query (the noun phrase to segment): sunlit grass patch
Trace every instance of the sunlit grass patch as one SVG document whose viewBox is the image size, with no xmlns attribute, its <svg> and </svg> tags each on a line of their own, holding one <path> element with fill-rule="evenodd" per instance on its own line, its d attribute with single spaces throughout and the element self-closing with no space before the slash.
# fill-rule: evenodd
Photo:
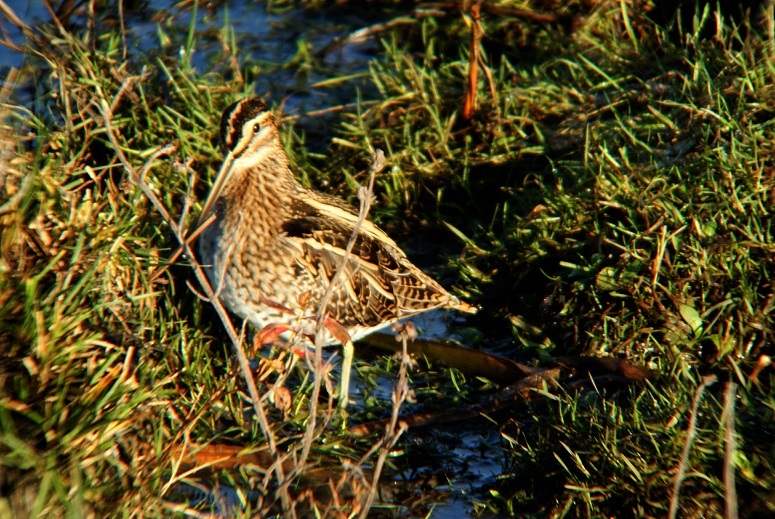
<svg viewBox="0 0 775 519">
<path fill-rule="evenodd" d="M 402 55 L 394 41 L 386 43 L 387 57 L 372 69 L 383 97 L 378 109 L 359 118 L 360 124 L 343 127 L 353 138 L 394 139 L 388 142 L 399 178 L 390 178 L 385 193 L 400 192 L 400 204 L 416 207 L 414 199 L 449 206 L 444 215 L 467 237 L 470 253 L 457 262 L 466 281 L 465 292 L 480 297 L 484 323 L 499 313 L 519 313 L 549 336 L 551 354 L 579 353 L 624 356 L 655 368 L 668 377 L 643 392 L 647 399 L 661 399 L 660 393 L 691 396 L 703 372 L 725 373 L 721 379 L 746 385 L 745 395 L 759 392 L 747 379 L 762 354 L 770 354 L 773 258 L 771 205 L 775 179 L 772 174 L 771 72 L 772 47 L 766 38 L 741 41 L 735 29 L 722 27 L 716 41 L 689 38 L 687 48 L 676 47 L 642 17 L 630 11 L 627 23 L 618 7 L 601 8 L 578 27 L 574 42 L 539 66 L 521 68 L 517 53 L 502 52 L 499 63 L 489 63 L 500 106 L 491 105 L 486 82 L 480 74 L 483 124 L 472 131 L 457 120 L 464 88 L 465 49 L 456 61 L 436 64 L 433 46 L 427 42 L 422 64 Z M 608 508 L 638 515 L 653 506 L 666 508 L 672 486 L 671 471 L 679 463 L 685 423 L 673 424 L 672 453 L 639 450 L 639 457 L 661 478 L 626 489 L 609 483 L 635 470 L 612 454 L 608 484 L 601 478 L 594 497 L 571 469 L 554 489 L 573 515 L 593 515 Z M 714 471 L 683 489 L 686 509 L 723 511 L 723 487 L 717 467 L 723 458 L 720 437 L 707 438 L 719 424 L 720 405 L 714 405 L 704 434 L 716 453 L 698 458 L 699 472 Z M 581 448 L 582 438 L 593 458 L 608 449 L 607 436 L 623 434 L 624 425 L 606 424 L 604 436 L 590 435 L 588 420 L 572 421 Z M 685 403 L 661 402 L 669 413 L 651 416 L 652 428 L 664 427 Z M 514 514 L 532 509 L 519 491 L 503 501 Z M 434 186 L 440 172 L 451 177 L 442 190 L 417 190 L 417 185 Z M 559 447 L 557 436 L 531 451 L 541 456 Z M 512 452 L 516 466 L 527 460 L 518 448 Z M 755 413 L 748 417 L 759 431 L 765 424 Z M 772 463 L 756 455 L 759 473 Z M 534 347 L 520 330 L 517 344 Z M 625 413 L 636 412 L 629 400 L 621 402 Z M 599 412 L 594 407 L 585 416 L 596 421 Z M 430 33 L 439 29 L 430 22 L 423 27 Z M 533 502 L 542 509 L 545 494 Z M 573 407 L 578 395 L 565 396 Z M 466 218 L 455 215 L 464 206 Z M 438 102 L 452 94 L 452 102 Z"/>
</svg>

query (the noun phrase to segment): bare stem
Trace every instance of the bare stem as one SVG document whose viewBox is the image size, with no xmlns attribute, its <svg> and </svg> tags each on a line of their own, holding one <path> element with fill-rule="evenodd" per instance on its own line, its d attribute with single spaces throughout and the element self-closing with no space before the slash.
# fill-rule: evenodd
<svg viewBox="0 0 775 519">
<path fill-rule="evenodd" d="M 315 434 L 317 418 L 317 407 L 323 380 L 323 369 L 322 352 L 325 336 L 326 309 L 335 288 L 345 270 L 345 266 L 350 259 L 355 242 L 362 226 L 367 216 L 374 198 L 373 190 L 376 174 L 384 168 L 385 162 L 384 151 L 377 149 L 372 156 L 367 186 L 360 188 L 358 195 L 360 201 L 359 216 L 342 258 L 339 263 L 319 304 L 315 340 L 315 357 L 314 362 L 315 374 L 313 390 L 310 403 L 309 419 L 302 444 L 302 449 L 297 463 L 295 472 L 302 470 L 310 452 Z M 285 483 L 290 484 L 292 477 Z"/>
<path fill-rule="evenodd" d="M 725 508 L 726 508 L 725 519 L 738 519 L 738 501 L 736 492 L 735 477 L 735 460 L 737 448 L 735 425 L 735 396 L 737 385 L 728 381 L 724 395 L 724 409 L 723 413 L 725 425 L 725 447 L 724 470 Z"/>
<path fill-rule="evenodd" d="M 717 381 L 717 377 L 714 375 L 704 376 L 701 385 L 696 389 L 694 397 L 691 415 L 687 431 L 687 435 L 679 465 L 674 482 L 673 494 L 671 500 L 668 518 L 675 519 L 677 516 L 679 502 L 680 488 L 684 479 L 688 462 L 688 458 L 693 441 L 696 434 L 696 424 L 699 405 L 705 389 Z"/>
<path fill-rule="evenodd" d="M 380 453 L 375 464 L 368 496 L 361 510 L 360 517 L 365 519 L 368 515 L 371 506 L 377 494 L 380 476 L 386 459 L 390 451 L 408 427 L 405 421 L 399 424 L 399 412 L 402 405 L 410 394 L 410 389 L 408 381 L 408 368 L 412 362 L 407 350 L 408 346 L 408 340 L 412 340 L 416 335 L 413 323 L 409 322 L 401 325 L 403 328 L 395 338 L 402 341 L 402 349 L 398 377 L 392 393 L 393 405 L 391 418 L 381 442 L 377 444 Z M 365 462 L 365 458 L 358 464 L 363 465 Z"/>
</svg>

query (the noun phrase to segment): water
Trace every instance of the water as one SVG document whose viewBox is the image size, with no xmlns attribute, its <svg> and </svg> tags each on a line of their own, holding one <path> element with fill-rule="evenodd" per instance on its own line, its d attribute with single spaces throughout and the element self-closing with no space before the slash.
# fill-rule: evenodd
<svg viewBox="0 0 775 519">
<path fill-rule="evenodd" d="M 7 0 L 5 2 L 18 17 L 26 24 L 32 26 L 39 22 L 44 22 L 50 19 L 43 2 L 30 0 Z M 0 48 L 0 80 L 4 81 L 9 69 L 13 68 L 20 69 L 24 63 L 25 57 L 22 53 L 3 45 Z M 25 39 L 23 32 L 3 14 L 0 14 L 0 35 L 2 39 L 18 46 L 23 46 Z"/>
<path fill-rule="evenodd" d="M 280 13 L 268 11 L 264 3 L 242 1 L 225 3 L 209 3 L 196 9 L 196 34 L 191 62 L 199 73 L 205 73 L 213 69 L 222 55 L 223 41 L 229 42 L 232 30 L 236 41 L 238 60 L 249 75 L 248 79 L 256 84 L 256 94 L 268 96 L 272 103 L 283 103 L 284 113 L 297 113 L 329 107 L 355 98 L 356 89 L 368 89 L 366 82 L 357 78 L 333 88 L 314 88 L 315 84 L 335 76 L 364 74 L 377 46 L 374 42 L 349 44 L 313 59 L 307 58 L 335 39 L 372 23 L 366 11 L 363 15 L 351 11 L 311 11 L 301 8 L 288 9 Z M 183 2 L 155 0 L 145 3 L 134 11 L 125 5 L 124 20 L 128 57 L 147 59 L 153 55 L 184 56 L 187 36 L 194 10 L 175 8 Z M 12 0 L 6 3 L 27 26 L 51 24 L 51 17 L 41 1 Z M 0 81 L 6 81 L 10 69 L 23 67 L 26 58 L 21 52 L 2 46 L 0 50 Z M 4 16 L 0 14 L 0 34 L 13 45 L 22 46 L 25 40 L 23 32 Z M 86 26 L 83 3 L 75 3 L 83 8 L 68 19 L 69 23 Z M 302 67 L 285 67 L 292 60 L 307 60 L 311 63 Z M 113 23 L 121 23 L 116 12 L 109 14 Z M 97 19 L 107 16 L 98 12 Z"/>
</svg>

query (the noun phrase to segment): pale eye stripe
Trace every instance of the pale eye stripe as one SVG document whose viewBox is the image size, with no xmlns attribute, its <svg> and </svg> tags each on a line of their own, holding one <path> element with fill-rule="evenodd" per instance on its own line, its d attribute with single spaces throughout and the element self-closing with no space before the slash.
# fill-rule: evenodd
<svg viewBox="0 0 775 519">
<path fill-rule="evenodd" d="M 239 147 L 240 142 L 246 132 L 245 129 L 250 128 L 258 121 L 261 125 L 267 118 L 271 117 L 271 113 L 265 103 L 259 98 L 252 98 L 240 101 L 230 106 L 222 115 L 220 129 L 220 141 L 225 151 L 236 153 Z"/>
<path fill-rule="evenodd" d="M 233 157 L 239 157 L 248 147 L 250 143 L 256 135 L 253 129 L 256 124 L 260 126 L 262 132 L 267 130 L 268 122 L 272 116 L 270 112 L 263 112 L 241 124 L 239 114 L 236 114 L 231 123 L 229 137 L 229 142 L 234 142 L 235 139 L 239 137 L 239 139 L 232 149 L 231 153 Z"/>
</svg>

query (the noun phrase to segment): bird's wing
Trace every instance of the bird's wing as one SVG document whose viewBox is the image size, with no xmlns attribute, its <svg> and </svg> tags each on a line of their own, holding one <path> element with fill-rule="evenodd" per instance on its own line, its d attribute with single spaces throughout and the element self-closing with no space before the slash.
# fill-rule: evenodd
<svg viewBox="0 0 775 519">
<path fill-rule="evenodd" d="M 343 277 L 333 295 L 329 310 L 332 316 L 344 326 L 375 326 L 437 307 L 448 307 L 468 311 L 469 306 L 459 301 L 430 277 L 412 264 L 394 242 L 380 229 L 370 221 L 364 221 L 359 231 Z M 293 208 L 293 216 L 285 221 L 282 227 L 285 239 L 294 241 L 303 250 L 303 259 L 299 259 L 299 267 L 307 269 L 325 284 L 331 279 L 344 254 L 358 217 L 354 209 L 335 199 L 329 200 L 317 194 L 314 198 L 307 199 Z"/>
</svg>

